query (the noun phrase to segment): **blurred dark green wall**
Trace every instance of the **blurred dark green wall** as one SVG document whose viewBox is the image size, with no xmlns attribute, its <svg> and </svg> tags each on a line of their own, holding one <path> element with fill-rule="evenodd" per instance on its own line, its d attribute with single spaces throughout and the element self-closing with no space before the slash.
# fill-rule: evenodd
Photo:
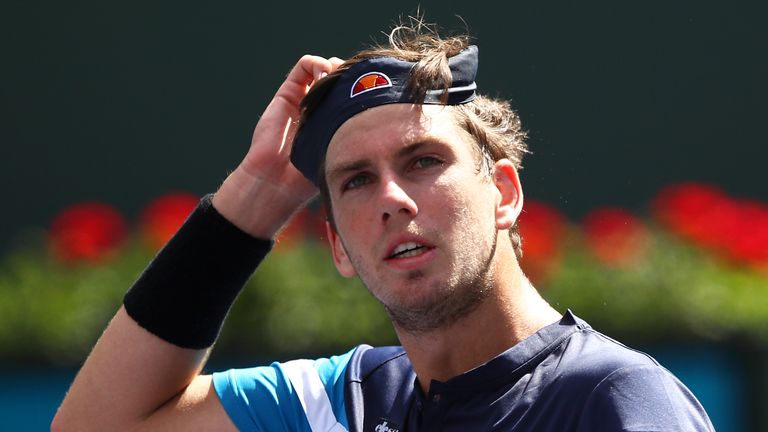
<svg viewBox="0 0 768 432">
<path fill-rule="evenodd" d="M 151 198 L 175 189 L 201 193 L 213 191 L 246 150 L 253 125 L 287 70 L 304 52 L 345 57 L 387 28 L 400 13 L 414 11 L 415 3 L 402 1 L 380 2 L 181 2 L 13 1 L 4 2 L 0 16 L 0 188 L 3 198 L 0 250 L 19 241 L 19 232 L 30 227 L 44 227 L 62 206 L 86 199 L 112 203 L 132 218 Z M 479 83 L 482 92 L 513 99 L 531 135 L 532 154 L 522 175 L 528 197 L 554 203 L 576 218 L 596 205 L 620 205 L 641 211 L 660 186 L 678 180 L 696 180 L 719 184 L 735 195 L 768 200 L 763 164 L 768 154 L 763 126 L 767 115 L 768 49 L 767 3 L 761 2 L 680 1 L 676 2 L 622 2 L 604 1 L 421 2 L 428 19 L 449 28 L 462 28 L 461 15 L 481 48 Z"/>
</svg>

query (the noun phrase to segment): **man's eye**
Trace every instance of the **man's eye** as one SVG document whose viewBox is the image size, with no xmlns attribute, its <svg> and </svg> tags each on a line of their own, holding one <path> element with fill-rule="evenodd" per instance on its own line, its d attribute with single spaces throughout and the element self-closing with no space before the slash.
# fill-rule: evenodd
<svg viewBox="0 0 768 432">
<path fill-rule="evenodd" d="M 356 175 L 346 182 L 343 187 L 343 190 L 349 190 L 357 188 L 364 185 L 368 183 L 368 177 L 363 175 Z"/>
<path fill-rule="evenodd" d="M 417 159 L 414 164 L 414 168 L 425 168 L 431 166 L 437 165 L 441 165 L 442 161 L 434 157 L 430 156 L 425 156 Z"/>
</svg>

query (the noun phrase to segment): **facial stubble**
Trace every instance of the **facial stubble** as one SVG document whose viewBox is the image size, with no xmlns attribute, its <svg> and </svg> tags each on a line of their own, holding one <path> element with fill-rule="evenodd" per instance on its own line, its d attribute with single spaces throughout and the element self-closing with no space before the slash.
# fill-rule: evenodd
<svg viewBox="0 0 768 432">
<path fill-rule="evenodd" d="M 457 262 L 474 262 L 474 268 L 463 268 L 455 270 L 449 279 L 443 283 L 435 282 L 429 289 L 430 296 L 416 305 L 407 305 L 400 303 L 384 301 L 369 285 L 359 265 L 353 261 L 353 265 L 358 271 L 363 282 L 371 293 L 384 307 L 394 325 L 400 330 L 411 333 L 425 333 L 454 324 L 474 312 L 493 291 L 494 285 L 491 275 L 491 269 L 497 246 L 498 230 L 494 227 L 490 236 L 491 240 L 489 245 L 483 248 L 488 254 L 479 260 L 473 259 L 462 260 L 459 256 Z M 415 270 L 408 273 L 406 278 L 409 282 L 417 284 L 427 277 L 422 270 Z M 460 249 L 466 251 L 473 249 L 473 245 L 461 244 Z"/>
</svg>

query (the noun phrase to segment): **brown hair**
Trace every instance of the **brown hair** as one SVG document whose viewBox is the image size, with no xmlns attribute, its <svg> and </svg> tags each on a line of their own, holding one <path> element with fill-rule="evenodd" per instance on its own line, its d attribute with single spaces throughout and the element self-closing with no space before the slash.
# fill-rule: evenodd
<svg viewBox="0 0 768 432">
<path fill-rule="evenodd" d="M 441 38 L 432 26 L 424 23 L 421 19 L 412 19 L 411 25 L 398 25 L 389 34 L 388 45 L 378 45 L 359 52 L 347 60 L 337 69 L 314 85 L 301 103 L 300 125 L 322 101 L 324 96 L 342 74 L 352 65 L 364 60 L 377 57 L 391 57 L 415 63 L 408 85 L 409 90 L 416 103 L 422 102 L 428 90 L 443 89 L 443 101 L 447 99 L 452 80 L 448 59 L 469 46 L 469 37 L 464 35 Z M 478 171 L 489 177 L 494 163 L 505 158 L 513 162 L 516 169 L 520 169 L 523 154 L 527 153 L 526 133 L 522 128 L 519 117 L 507 101 L 477 95 L 473 101 L 465 104 L 452 106 L 458 123 L 475 140 L 478 159 Z M 320 164 L 319 188 L 329 221 L 335 229 L 329 192 L 325 177 L 324 162 Z M 516 255 L 519 260 L 522 256 L 521 239 L 517 223 L 508 231 Z"/>
</svg>

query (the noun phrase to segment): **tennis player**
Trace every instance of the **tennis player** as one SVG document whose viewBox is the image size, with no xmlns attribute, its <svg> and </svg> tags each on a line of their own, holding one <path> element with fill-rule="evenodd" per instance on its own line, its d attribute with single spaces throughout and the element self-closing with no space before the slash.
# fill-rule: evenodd
<svg viewBox="0 0 768 432">
<path fill-rule="evenodd" d="M 604 336 L 570 311 L 556 311 L 542 298 L 518 265 L 524 246 L 516 227 L 524 199 L 518 172 L 526 146 L 520 120 L 507 101 L 482 96 L 476 79 L 480 51 L 463 37 L 441 38 L 419 24 L 394 30 L 387 45 L 360 52 L 345 61 L 306 55 L 297 62 L 259 120 L 248 153 L 215 194 L 206 197 L 125 296 L 124 303 L 88 357 L 54 419 L 52 430 L 285 431 L 354 431 L 377 432 L 432 431 L 713 431 L 706 413 L 688 389 L 651 357 Z M 239 290 L 270 249 L 275 234 L 319 189 L 329 213 L 328 232 L 334 262 L 342 276 L 359 277 L 388 313 L 402 346 L 381 348 L 360 345 L 330 358 L 291 361 L 206 375 L 200 374 L 226 315 Z"/>
</svg>

